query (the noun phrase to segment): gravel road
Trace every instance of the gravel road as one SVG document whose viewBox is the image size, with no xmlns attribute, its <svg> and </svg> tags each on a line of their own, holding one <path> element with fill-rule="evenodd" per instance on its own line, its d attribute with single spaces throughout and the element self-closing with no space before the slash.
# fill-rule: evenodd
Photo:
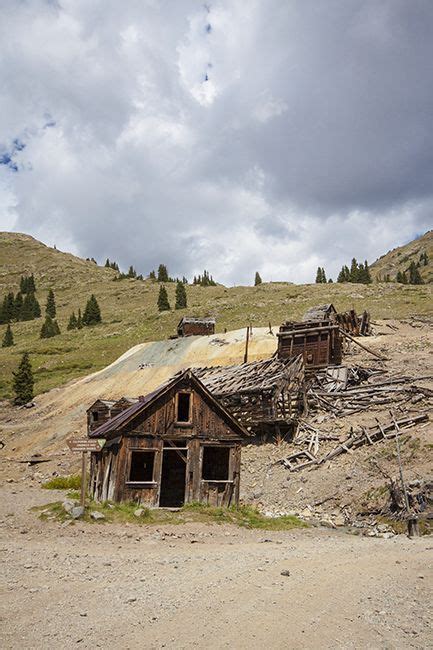
<svg viewBox="0 0 433 650">
<path fill-rule="evenodd" d="M 0 487 L 0 542 L 2 567 L 0 644 L 2 648 L 136 648 L 360 648 L 433 648 L 432 622 L 433 538 L 410 540 L 403 535 L 388 539 L 357 537 L 341 531 L 313 528 L 282 533 L 242 530 L 235 527 L 211 525 L 154 526 L 124 525 L 41 522 L 29 508 L 62 497 L 62 493 L 52 493 L 17 482 Z"/>
</svg>

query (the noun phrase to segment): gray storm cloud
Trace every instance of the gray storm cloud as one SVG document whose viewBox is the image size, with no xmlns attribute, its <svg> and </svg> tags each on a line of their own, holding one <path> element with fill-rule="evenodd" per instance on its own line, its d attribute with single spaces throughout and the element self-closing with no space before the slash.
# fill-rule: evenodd
<svg viewBox="0 0 433 650">
<path fill-rule="evenodd" d="M 3 0 L 0 30 L 1 113 L 0 134 L 0 227 L 33 234 L 44 241 L 102 261 L 108 256 L 145 273 L 163 260 L 174 274 L 190 276 L 208 267 L 216 278 L 227 283 L 251 282 L 255 269 L 265 278 L 310 282 L 319 263 L 331 275 L 352 256 L 370 259 L 432 227 L 433 161 L 433 5 L 430 1 L 384 0 L 314 2 L 263 0 L 200 3 L 84 1 L 47 2 L 36 0 L 20 3 Z"/>
</svg>

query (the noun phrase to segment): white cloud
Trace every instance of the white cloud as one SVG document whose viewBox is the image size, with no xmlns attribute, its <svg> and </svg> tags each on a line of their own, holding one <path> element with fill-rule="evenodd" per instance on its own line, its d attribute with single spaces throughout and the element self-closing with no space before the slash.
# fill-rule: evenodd
<svg viewBox="0 0 433 650">
<path fill-rule="evenodd" d="M 121 5 L 113 0 L 64 0 L 60 3 L 36 0 L 19 3 L 3 0 L 0 30 L 1 117 L 0 154 L 8 164 L 0 164 L 0 228 L 26 231 L 50 243 L 102 260 L 108 256 L 145 272 L 164 260 L 173 274 L 192 275 L 208 268 L 220 281 L 250 283 L 257 268 L 265 279 L 312 280 L 319 263 L 331 276 L 353 256 L 372 258 L 431 227 L 433 74 L 432 4 L 422 1 L 408 9 L 405 0 L 368 0 L 361 6 L 354 0 L 322 4 L 277 0 L 223 0 L 205 5 L 189 0 L 181 3 L 134 0 Z"/>
</svg>

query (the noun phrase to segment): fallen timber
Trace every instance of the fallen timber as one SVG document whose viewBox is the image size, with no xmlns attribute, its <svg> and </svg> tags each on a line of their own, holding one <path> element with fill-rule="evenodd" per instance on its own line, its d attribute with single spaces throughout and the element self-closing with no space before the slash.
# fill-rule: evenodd
<svg viewBox="0 0 433 650">
<path fill-rule="evenodd" d="M 324 379 L 316 376 L 310 384 L 307 394 L 309 409 L 321 409 L 338 416 L 350 415 L 374 407 L 397 402 L 402 403 L 412 400 L 419 401 L 433 397 L 433 391 L 425 387 L 419 387 L 416 382 L 431 378 L 428 376 L 421 376 L 416 378 L 408 377 L 396 377 L 356 386 L 348 386 L 338 382 Z"/>
<path fill-rule="evenodd" d="M 352 453 L 360 447 L 367 444 L 372 445 L 380 441 L 394 438 L 403 430 L 429 420 L 429 413 L 421 413 L 396 420 L 394 415 L 389 423 L 381 424 L 378 420 L 376 425 L 369 427 L 360 427 L 359 433 L 352 432 L 332 450 L 319 459 L 317 455 L 320 439 L 330 439 L 330 436 L 322 435 L 319 430 L 305 422 L 300 423 L 304 430 L 309 430 L 311 434 L 309 438 L 296 436 L 295 442 L 299 444 L 308 444 L 308 448 L 296 452 L 278 461 L 291 471 L 296 471 L 309 467 L 320 465 L 335 458 L 344 453 Z"/>
</svg>

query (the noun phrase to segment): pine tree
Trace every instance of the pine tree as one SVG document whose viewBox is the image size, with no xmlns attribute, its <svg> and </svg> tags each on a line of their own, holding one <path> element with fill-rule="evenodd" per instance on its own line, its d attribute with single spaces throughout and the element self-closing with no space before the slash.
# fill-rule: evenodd
<svg viewBox="0 0 433 650">
<path fill-rule="evenodd" d="M 337 278 L 337 282 L 340 283 L 348 282 L 349 280 L 349 270 L 347 266 L 343 265 L 339 274 Z"/>
<path fill-rule="evenodd" d="M 67 327 L 67 329 L 68 331 L 77 329 L 77 319 L 74 312 L 73 311 L 70 317 Z"/>
<path fill-rule="evenodd" d="M 184 283 L 178 281 L 176 285 L 176 296 L 175 309 L 182 309 L 187 307 L 187 296 L 185 287 Z"/>
<path fill-rule="evenodd" d="M 16 372 L 13 372 L 14 377 L 13 384 L 14 391 L 16 396 L 14 402 L 18 405 L 25 404 L 32 400 L 33 396 L 34 381 L 31 364 L 28 352 L 25 352 L 22 357 L 21 361 Z"/>
<path fill-rule="evenodd" d="M 21 320 L 22 311 L 23 307 L 23 298 L 21 292 L 18 292 L 15 297 L 14 302 L 14 319 L 17 321 Z"/>
<path fill-rule="evenodd" d="M 418 285 L 423 284 L 423 280 L 417 267 L 414 261 L 412 261 L 409 267 L 409 283 L 411 284 Z"/>
<path fill-rule="evenodd" d="M 54 293 L 51 288 L 48 293 L 47 301 L 46 306 L 46 314 L 48 315 L 53 319 L 55 318 L 56 314 L 56 309 Z"/>
<path fill-rule="evenodd" d="M 21 276 L 20 281 L 20 291 L 23 295 L 24 294 L 31 292 L 36 292 L 36 287 L 35 283 L 34 276 L 32 273 L 31 276 L 27 277 L 28 276 Z"/>
<path fill-rule="evenodd" d="M 331 277 L 328 279 L 328 283 L 333 283 L 333 281 Z"/>
<path fill-rule="evenodd" d="M 160 287 L 158 299 L 157 304 L 158 305 L 158 309 L 160 312 L 164 311 L 168 311 L 170 310 L 170 306 L 166 289 L 164 285 L 161 285 Z"/>
<path fill-rule="evenodd" d="M 322 274 L 321 267 L 318 267 L 317 269 L 315 283 L 322 283 Z"/>
<path fill-rule="evenodd" d="M 60 334 L 60 330 L 56 320 L 54 320 L 47 314 L 44 322 L 41 328 L 40 334 L 40 338 L 43 339 L 50 338 Z"/>
<path fill-rule="evenodd" d="M 34 293 L 32 292 L 33 293 L 29 294 L 31 297 L 30 299 L 31 301 L 33 318 L 39 318 L 41 315 L 41 309 L 38 301 Z"/>
<path fill-rule="evenodd" d="M 79 330 L 83 328 L 83 324 L 82 319 L 81 310 L 79 307 L 78 311 L 77 324 L 77 329 Z"/>
<path fill-rule="evenodd" d="M 357 260 L 353 257 L 352 260 L 349 275 L 349 281 L 353 283 L 357 283 L 359 280 L 359 270 Z"/>
<path fill-rule="evenodd" d="M 256 272 L 255 275 L 254 286 L 258 286 L 258 285 L 262 284 L 262 280 L 260 275 L 259 272 Z"/>
<path fill-rule="evenodd" d="M 87 302 L 83 315 L 82 320 L 83 325 L 88 326 L 94 325 L 100 323 L 102 319 L 100 309 L 98 303 L 94 294 L 92 294 L 90 298 Z"/>
<path fill-rule="evenodd" d="M 104 266 L 107 268 L 111 268 L 111 264 L 109 258 L 107 258 Z"/>
<path fill-rule="evenodd" d="M 137 274 L 136 271 L 132 265 L 129 268 L 127 275 L 127 277 L 132 278 L 136 278 Z"/>
<path fill-rule="evenodd" d="M 158 282 L 168 282 L 169 278 L 167 268 L 164 264 L 160 264 L 158 268 L 158 273 L 157 278 Z"/>
<path fill-rule="evenodd" d="M 365 260 L 364 265 L 364 270 L 365 284 L 369 284 L 372 283 L 372 280 L 369 267 L 367 260 Z"/>
<path fill-rule="evenodd" d="M 27 291 L 35 293 L 36 291 L 36 286 L 34 276 L 33 272 L 28 279 Z"/>
<path fill-rule="evenodd" d="M 14 317 L 14 296 L 13 292 L 9 292 L 5 297 L 3 301 L 2 310 L 2 323 L 9 323 Z"/>
<path fill-rule="evenodd" d="M 155 281 L 156 279 L 156 275 L 154 270 L 150 271 L 149 275 L 149 279 Z"/>
<path fill-rule="evenodd" d="M 12 332 L 10 324 L 8 324 L 2 341 L 2 346 L 3 348 L 8 347 L 10 347 L 14 345 L 13 333 Z"/>
<path fill-rule="evenodd" d="M 325 270 L 322 266 L 321 272 L 322 276 L 322 283 L 326 283 L 327 282 Z"/>
</svg>

